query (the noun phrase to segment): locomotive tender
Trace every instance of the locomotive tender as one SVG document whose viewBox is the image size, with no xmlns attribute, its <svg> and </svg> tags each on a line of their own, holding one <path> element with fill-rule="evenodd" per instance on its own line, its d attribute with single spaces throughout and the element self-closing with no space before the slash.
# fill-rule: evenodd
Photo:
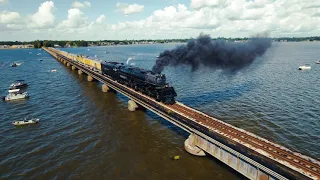
<svg viewBox="0 0 320 180">
<path fill-rule="evenodd" d="M 164 74 L 155 73 L 149 70 L 142 69 L 137 67 L 125 65 L 123 63 L 102 61 L 90 59 L 81 55 L 76 55 L 63 51 L 59 51 L 58 56 L 63 55 L 69 59 L 77 62 L 82 64 L 95 71 L 105 75 L 121 84 L 125 85 L 133 89 L 153 98 L 159 102 L 162 102 L 166 104 L 175 104 L 175 97 L 177 95 L 173 87 L 169 86 L 166 82 L 166 78 Z"/>
</svg>

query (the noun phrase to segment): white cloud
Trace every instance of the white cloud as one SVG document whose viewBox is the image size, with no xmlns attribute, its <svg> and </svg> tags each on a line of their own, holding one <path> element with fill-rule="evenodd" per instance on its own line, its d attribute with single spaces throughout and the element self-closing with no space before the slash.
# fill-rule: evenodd
<svg viewBox="0 0 320 180">
<path fill-rule="evenodd" d="M 10 12 L 2 11 L 4 12 L 0 12 L 0 24 L 14 24 L 21 21 L 22 20 L 20 14 L 17 12 Z"/>
<path fill-rule="evenodd" d="M 3 31 L 7 31 L 18 30 L 22 28 L 24 26 L 20 25 L 24 22 L 23 21 L 19 13 L 17 12 L 12 12 L 2 11 L 4 12 L 0 12 L 0 30 Z M 1 31 L 0 34 L 1 36 Z"/>
<path fill-rule="evenodd" d="M 247 1 L 249 2 L 244 5 L 249 9 L 256 8 L 262 8 L 271 3 L 272 3 L 272 0 L 256 0 L 254 1 Z"/>
<path fill-rule="evenodd" d="M 320 1 L 310 1 L 312 2 L 308 1 L 303 1 L 305 2 L 301 2 L 301 5 L 303 9 L 314 8 L 315 8 L 319 9 L 320 7 Z"/>
<path fill-rule="evenodd" d="M 166 31 L 171 31 L 177 29 L 184 29 L 188 28 L 195 29 L 213 29 L 219 26 L 218 19 L 212 14 L 210 14 L 211 10 L 207 9 L 202 9 L 198 11 L 189 11 L 185 5 L 181 4 L 177 6 L 172 6 L 166 7 L 162 10 L 158 10 L 154 11 L 152 15 L 147 18 L 148 19 L 138 21 L 121 23 L 113 26 L 113 30 L 120 30 L 131 29 L 136 28 L 142 30 L 146 28 L 153 28 L 157 31 L 161 30 Z"/>
<path fill-rule="evenodd" d="M 87 7 L 91 7 L 91 3 L 88 1 L 84 1 L 84 3 Z"/>
<path fill-rule="evenodd" d="M 68 18 L 65 20 L 64 20 L 58 25 L 59 29 L 68 28 L 79 28 L 85 26 L 87 23 L 87 17 L 85 17 L 83 12 L 78 9 L 74 8 L 68 10 Z"/>
<path fill-rule="evenodd" d="M 53 15 L 54 5 L 53 1 L 47 1 L 43 3 L 42 3 L 39 8 L 37 12 L 30 17 L 31 21 L 26 23 L 28 24 L 28 26 L 32 28 L 43 28 L 52 27 L 54 24 L 55 20 L 55 16 Z"/>
<path fill-rule="evenodd" d="M 124 3 L 117 3 L 116 6 L 118 9 L 118 10 L 122 12 L 126 15 L 134 14 L 135 13 L 142 12 L 144 10 L 144 6 L 143 5 L 133 4 L 129 4 L 131 5 Z"/>
<path fill-rule="evenodd" d="M 96 19 L 96 23 L 99 23 L 100 24 L 104 22 L 105 20 L 105 15 L 101 15 Z"/>
<path fill-rule="evenodd" d="M 320 32 L 320 24 L 316 22 L 320 20 L 319 16 L 320 14 L 319 8 L 320 4 L 312 0 L 297 0 L 293 1 L 279 0 L 257 0 L 253 1 L 241 0 L 234 1 L 230 0 L 191 0 L 190 9 L 183 5 L 165 7 L 164 9 L 154 11 L 152 15 L 142 20 L 123 22 L 112 25 L 112 29 L 118 34 L 122 34 L 122 36 L 134 36 L 133 32 L 138 32 L 142 38 L 144 33 L 151 36 L 165 34 L 169 37 L 175 38 L 184 37 L 197 36 L 200 32 L 204 32 L 210 34 L 214 37 L 223 36 L 229 37 L 250 36 L 254 34 L 266 31 L 270 32 L 274 36 L 279 36 L 286 33 L 291 35 L 293 34 L 305 36 L 319 34 Z M 186 32 L 181 35 L 179 32 Z"/>
<path fill-rule="evenodd" d="M 72 8 L 76 8 L 80 9 L 84 8 L 91 7 L 91 3 L 89 1 L 85 1 L 82 3 L 78 1 L 76 1 L 72 3 Z"/>
<path fill-rule="evenodd" d="M 161 38 L 188 38 L 198 36 L 200 32 L 209 34 L 213 37 L 247 37 L 257 33 L 266 32 L 270 32 L 271 36 L 314 36 L 320 34 L 320 2 L 312 0 L 295 0 L 291 1 L 283 0 L 256 0 L 252 1 L 244 0 L 191 0 L 189 5 L 181 4 L 166 7 L 154 11 L 147 17 L 138 20 L 122 21 L 112 24 L 108 24 L 105 15 L 101 15 L 95 19 L 91 20 L 78 8 L 72 8 L 68 10 L 68 17 L 57 23 L 53 14 L 54 6 L 53 1 L 48 1 L 42 4 L 39 9 L 35 14 L 24 17 L 17 12 L 0 11 L 0 32 L 1 38 L 10 40 L 29 40 L 50 38 L 51 39 L 90 39 L 94 40 L 105 39 L 143 39 L 150 38 L 154 39 Z M 118 11 L 128 14 L 143 10 L 143 6 L 139 5 L 140 9 L 128 4 L 117 3 Z M 88 8 L 90 3 L 80 2 Z"/>
<path fill-rule="evenodd" d="M 20 30 L 24 29 L 26 34 L 29 28 L 31 32 L 32 31 L 39 28 L 48 28 L 53 27 L 55 19 L 54 14 L 53 16 L 54 3 L 51 1 L 46 1 L 39 6 L 38 10 L 35 14 L 31 15 L 28 15 L 22 18 L 18 12 L 4 12 L 0 13 L 0 23 L 4 24 L 1 29 L 8 30 Z"/>
<path fill-rule="evenodd" d="M 9 3 L 8 2 L 8 0 L 0 0 L 0 5 L 3 4 Z"/>
<path fill-rule="evenodd" d="M 228 1 L 229 0 L 191 0 L 191 7 L 195 9 L 198 9 L 204 7 L 224 7 Z"/>
</svg>

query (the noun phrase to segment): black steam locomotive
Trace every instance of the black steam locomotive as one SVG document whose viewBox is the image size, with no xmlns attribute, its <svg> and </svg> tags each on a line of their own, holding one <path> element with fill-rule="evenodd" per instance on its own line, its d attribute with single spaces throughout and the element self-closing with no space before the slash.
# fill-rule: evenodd
<svg viewBox="0 0 320 180">
<path fill-rule="evenodd" d="M 122 63 L 114 62 L 101 62 L 101 69 L 103 73 L 108 76 L 114 80 L 135 90 L 154 98 L 158 101 L 167 104 L 175 104 L 175 97 L 177 95 L 173 87 L 170 87 L 166 82 L 166 78 L 164 74 L 157 74 L 151 71 L 142 69 L 137 67 L 127 66 Z"/>
</svg>

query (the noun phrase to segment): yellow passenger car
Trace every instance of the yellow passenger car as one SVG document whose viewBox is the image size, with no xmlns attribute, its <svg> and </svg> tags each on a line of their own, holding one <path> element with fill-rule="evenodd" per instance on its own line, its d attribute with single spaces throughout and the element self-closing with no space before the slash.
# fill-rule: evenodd
<svg viewBox="0 0 320 180">
<path fill-rule="evenodd" d="M 64 51 L 60 51 L 59 54 L 64 55 L 62 56 L 69 57 L 67 56 L 68 54 L 68 53 Z"/>
<path fill-rule="evenodd" d="M 83 57 L 81 55 L 77 55 L 76 60 L 77 58 L 77 61 L 84 64 Z"/>
<path fill-rule="evenodd" d="M 70 53 L 68 53 L 67 56 L 69 59 L 76 60 L 76 56 L 74 54 Z"/>
<path fill-rule="evenodd" d="M 84 64 L 85 64 L 91 67 L 101 70 L 101 65 L 100 61 L 96 60 L 88 59 L 90 58 L 83 57 L 83 60 Z"/>
</svg>

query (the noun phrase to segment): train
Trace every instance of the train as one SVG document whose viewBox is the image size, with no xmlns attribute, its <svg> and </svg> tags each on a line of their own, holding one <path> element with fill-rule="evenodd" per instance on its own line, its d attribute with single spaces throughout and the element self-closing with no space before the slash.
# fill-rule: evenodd
<svg viewBox="0 0 320 180">
<path fill-rule="evenodd" d="M 56 52 L 58 56 L 61 56 L 61 58 L 66 57 L 71 60 L 81 64 L 92 70 L 108 77 L 113 80 L 134 90 L 153 98 L 157 101 L 166 104 L 175 104 L 175 98 L 177 95 L 173 87 L 166 82 L 166 78 L 165 74 L 160 74 L 152 72 L 152 71 L 129 65 L 125 65 L 124 63 L 103 61 L 86 57 L 88 56 L 77 55 L 63 51 L 59 51 L 52 48 L 51 50 Z"/>
</svg>

